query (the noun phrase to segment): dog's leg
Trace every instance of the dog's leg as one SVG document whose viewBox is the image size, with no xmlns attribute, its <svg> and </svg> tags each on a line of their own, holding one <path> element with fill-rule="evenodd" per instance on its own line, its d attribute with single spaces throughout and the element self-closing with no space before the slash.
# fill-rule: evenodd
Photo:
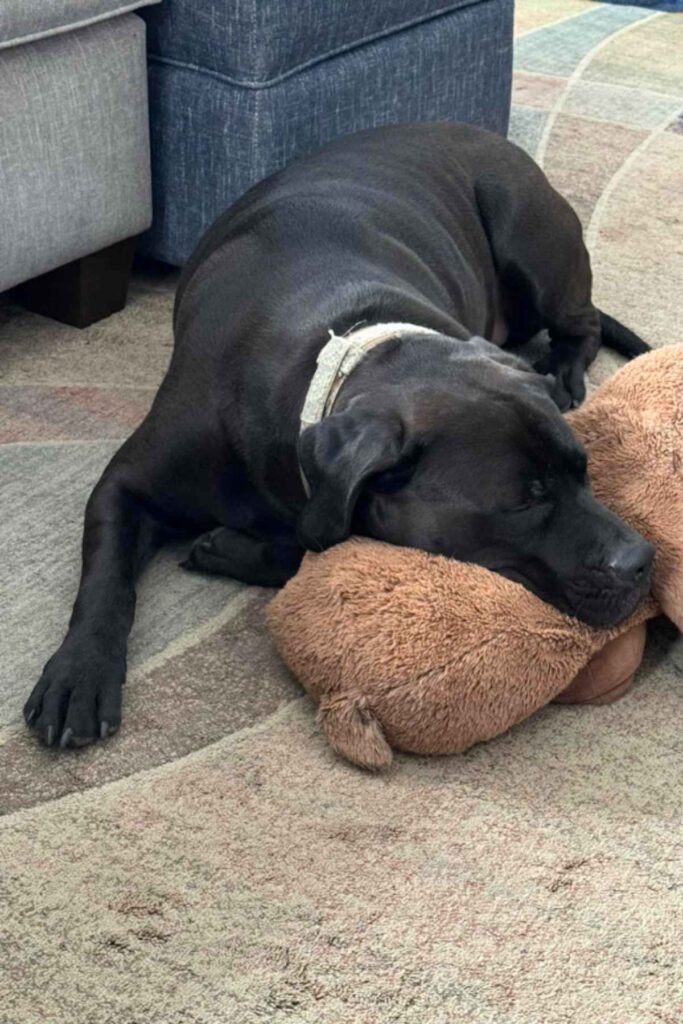
<svg viewBox="0 0 683 1024">
<path fill-rule="evenodd" d="M 120 724 L 122 688 L 125 676 L 127 638 L 134 618 L 136 574 L 165 539 L 163 528 L 136 497 L 128 491 L 113 463 L 92 493 L 86 509 L 82 554 L 83 558 L 81 581 L 66 637 L 57 651 L 47 663 L 24 708 L 25 721 L 49 747 L 58 741 L 64 747 L 85 745 L 114 732 Z"/>
<path fill-rule="evenodd" d="M 535 368 L 541 374 L 552 374 L 555 378 L 554 398 L 562 412 L 579 406 L 586 396 L 585 373 L 597 355 L 601 341 L 600 317 L 598 311 L 589 300 L 573 302 L 569 297 L 558 305 L 541 303 L 540 312 L 549 333 L 551 344 L 549 353 Z M 590 271 L 588 267 L 588 280 L 590 283 Z"/>
<path fill-rule="evenodd" d="M 601 333 L 599 313 L 591 301 L 592 279 L 589 256 L 584 244 L 579 219 L 569 205 L 551 186 L 543 174 L 526 155 L 519 151 L 497 175 L 483 177 L 476 185 L 477 201 L 491 247 L 502 290 L 512 308 L 512 319 L 547 327 L 551 341 L 550 353 L 538 370 L 556 376 L 555 399 L 562 410 L 578 405 L 585 396 L 584 373 L 599 350 Z"/>
<path fill-rule="evenodd" d="M 229 576 L 250 584 L 275 587 L 284 585 L 297 571 L 302 560 L 304 552 L 293 535 L 277 534 L 271 536 L 255 537 L 237 530 L 222 527 L 203 535 L 196 540 L 183 567 L 190 570 Z"/>
</svg>

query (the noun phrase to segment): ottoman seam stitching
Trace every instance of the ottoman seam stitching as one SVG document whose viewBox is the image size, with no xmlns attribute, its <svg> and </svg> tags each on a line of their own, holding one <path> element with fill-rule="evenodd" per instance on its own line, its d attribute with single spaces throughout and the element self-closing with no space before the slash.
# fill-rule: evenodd
<svg viewBox="0 0 683 1024">
<path fill-rule="evenodd" d="M 393 36 L 413 27 L 417 27 L 450 15 L 456 11 L 478 6 L 487 6 L 496 0 L 470 0 L 470 2 L 456 6 L 450 5 L 421 18 L 408 21 L 381 32 L 369 35 L 360 39 L 312 58 L 272 78 L 261 81 L 248 81 L 192 63 L 150 52 L 147 57 L 150 61 L 197 72 L 235 86 L 255 91 L 272 87 L 278 85 L 297 74 L 327 60 L 353 51 L 373 42 Z"/>
</svg>

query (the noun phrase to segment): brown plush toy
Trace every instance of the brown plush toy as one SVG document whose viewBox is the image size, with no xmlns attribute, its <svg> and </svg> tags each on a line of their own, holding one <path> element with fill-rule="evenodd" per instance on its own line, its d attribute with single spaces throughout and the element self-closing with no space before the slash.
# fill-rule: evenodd
<svg viewBox="0 0 683 1024">
<path fill-rule="evenodd" d="M 592 485 L 597 496 L 657 547 L 652 594 L 626 622 L 610 630 L 595 630 L 547 605 L 519 585 L 475 565 L 364 539 L 353 539 L 318 555 L 308 554 L 297 576 L 275 597 L 268 609 L 269 625 L 279 651 L 310 694 L 319 702 L 319 721 L 334 749 L 356 764 L 376 769 L 390 765 L 393 749 L 425 754 L 455 753 L 500 734 L 552 700 L 570 703 L 604 703 L 625 693 L 640 662 L 645 639 L 645 620 L 663 611 L 683 629 L 683 344 L 644 355 L 617 372 L 583 407 L 570 415 L 571 425 L 587 448 Z"/>
</svg>

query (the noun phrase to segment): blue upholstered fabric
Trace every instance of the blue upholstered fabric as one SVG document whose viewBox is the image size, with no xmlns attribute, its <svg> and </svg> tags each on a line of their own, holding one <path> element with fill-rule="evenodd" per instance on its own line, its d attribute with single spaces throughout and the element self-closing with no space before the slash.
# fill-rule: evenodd
<svg viewBox="0 0 683 1024">
<path fill-rule="evenodd" d="M 306 65 L 452 10 L 473 5 L 477 0 L 339 0 L 164 0 L 164 9 L 147 13 L 150 52 L 221 73 L 237 84 L 256 86 L 270 84 Z"/>
<path fill-rule="evenodd" d="M 247 34 L 242 52 L 235 25 L 231 45 L 209 39 L 212 30 L 207 14 L 203 39 L 178 40 L 161 27 L 165 12 L 173 21 L 187 0 L 168 0 L 145 15 L 150 27 L 150 95 L 155 223 L 142 242 L 145 253 L 178 265 L 186 260 L 206 227 L 246 189 L 296 156 L 341 135 L 375 125 L 416 120 L 461 120 L 506 133 L 510 101 L 513 0 L 448 3 L 449 11 L 390 34 L 379 35 L 389 7 L 400 20 L 409 11 L 434 11 L 445 5 L 434 0 L 395 0 L 391 3 L 367 4 L 366 0 L 261 0 L 247 4 L 233 0 L 197 0 L 199 10 L 214 9 L 217 24 L 227 12 L 255 8 L 282 9 L 295 25 L 297 8 L 332 11 L 333 6 L 357 11 L 360 36 L 375 33 L 376 39 L 311 63 L 315 49 L 320 59 L 335 42 L 327 30 L 305 44 L 294 32 L 276 40 L 275 50 L 256 56 L 254 36 Z M 279 70 L 281 78 L 268 86 L 236 84 L 225 68 L 241 75 L 271 76 Z M 274 41 L 272 30 L 261 41 L 265 49 Z M 340 28 L 337 41 L 352 38 Z M 224 70 L 197 63 L 211 60 Z M 233 64 L 220 63 L 219 53 Z M 308 65 L 299 66 L 306 53 Z"/>
</svg>

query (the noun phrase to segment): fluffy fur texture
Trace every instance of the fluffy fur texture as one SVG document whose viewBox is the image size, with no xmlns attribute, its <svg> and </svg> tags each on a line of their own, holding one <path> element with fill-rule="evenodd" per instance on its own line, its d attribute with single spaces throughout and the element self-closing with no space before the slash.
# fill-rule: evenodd
<svg viewBox="0 0 683 1024">
<path fill-rule="evenodd" d="M 356 537 L 319 555 L 308 554 L 298 575 L 275 597 L 268 610 L 269 627 L 282 656 L 320 706 L 319 721 L 334 749 L 354 763 L 376 770 L 390 765 L 394 748 L 424 754 L 456 753 L 503 732 L 555 698 L 565 702 L 605 702 L 625 692 L 641 659 L 645 635 L 644 621 L 662 609 L 681 628 L 683 616 L 683 346 L 672 346 L 641 357 L 622 369 L 570 418 L 574 429 L 587 447 L 592 482 L 598 497 L 657 546 L 652 599 L 645 600 L 630 619 L 611 630 L 595 630 L 557 611 L 518 585 L 477 566 Z"/>
<path fill-rule="evenodd" d="M 656 546 L 656 554 L 652 592 L 666 615 L 683 631 L 683 344 L 666 347 L 640 357 L 624 367 L 601 387 L 592 399 L 568 418 L 588 451 L 591 481 L 596 496 Z"/>
</svg>

